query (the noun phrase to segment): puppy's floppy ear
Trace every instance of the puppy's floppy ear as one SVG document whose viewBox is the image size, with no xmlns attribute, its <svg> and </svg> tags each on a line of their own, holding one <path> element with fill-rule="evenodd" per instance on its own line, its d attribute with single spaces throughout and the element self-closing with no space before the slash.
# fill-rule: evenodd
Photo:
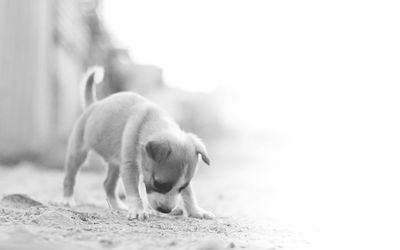
<svg viewBox="0 0 400 250">
<path fill-rule="evenodd" d="M 208 165 L 210 165 L 210 158 L 207 152 L 206 148 L 204 144 L 200 138 L 193 134 L 189 134 L 194 144 L 195 148 L 197 154 L 200 154 L 201 157 L 204 163 L 205 163 Z"/>
<path fill-rule="evenodd" d="M 170 146 L 167 140 L 155 140 L 153 141 L 149 141 L 146 145 L 146 151 L 149 156 L 155 161 L 159 163 L 160 163 L 167 159 L 171 153 L 172 151 Z"/>
</svg>

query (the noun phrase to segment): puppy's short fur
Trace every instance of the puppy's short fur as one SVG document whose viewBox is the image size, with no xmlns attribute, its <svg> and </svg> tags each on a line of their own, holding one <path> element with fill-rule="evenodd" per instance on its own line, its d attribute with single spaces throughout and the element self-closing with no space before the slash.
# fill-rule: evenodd
<svg viewBox="0 0 400 250">
<path fill-rule="evenodd" d="M 86 158 L 88 151 L 93 150 L 103 157 L 108 165 L 108 173 L 104 185 L 108 202 L 112 208 L 119 209 L 127 208 L 116 195 L 116 187 L 120 174 L 126 191 L 127 203 L 130 217 L 141 219 L 147 219 L 151 208 L 167 214 L 177 207 L 179 199 L 183 197 L 183 205 L 189 216 L 199 218 L 213 218 L 212 214 L 200 208 L 197 204 L 191 183 L 195 171 L 199 155 L 206 164 L 210 164 L 210 160 L 203 143 L 195 135 L 182 131 L 179 127 L 167 114 L 154 104 L 138 94 L 127 92 L 114 94 L 100 101 L 96 101 L 94 84 L 101 83 L 104 73 L 103 68 L 93 67 L 83 76 L 82 89 L 82 102 L 84 111 L 75 124 L 70 137 L 66 160 L 66 173 L 64 181 L 64 200 L 68 205 L 72 199 L 76 175 L 80 167 Z"/>
</svg>

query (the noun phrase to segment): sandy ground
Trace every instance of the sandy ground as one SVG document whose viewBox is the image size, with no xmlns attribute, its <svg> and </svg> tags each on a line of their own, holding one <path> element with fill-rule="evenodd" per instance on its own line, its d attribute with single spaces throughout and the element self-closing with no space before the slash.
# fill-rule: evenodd
<svg viewBox="0 0 400 250">
<path fill-rule="evenodd" d="M 216 214 L 216 220 L 201 220 L 179 216 L 164 215 L 152 216 L 148 221 L 127 220 L 127 212 L 110 210 L 107 206 L 102 186 L 104 174 L 87 171 L 82 171 L 78 177 L 76 189 L 77 206 L 70 208 L 59 205 L 63 175 L 63 171 L 37 168 L 27 164 L 11 168 L 0 168 L 0 194 L 3 198 L 0 203 L 0 249 L 160 249 L 228 249 L 232 248 L 243 249 L 308 249 L 310 242 L 303 233 L 280 223 L 266 207 L 273 199 L 274 193 L 268 190 L 268 180 L 252 169 L 241 167 L 243 159 L 223 156 L 217 158 L 212 167 L 201 166 L 194 185 L 198 194 L 199 204 Z M 255 159 L 252 165 L 259 166 L 263 165 Z M 253 177 L 245 176 L 255 172 Z"/>
</svg>

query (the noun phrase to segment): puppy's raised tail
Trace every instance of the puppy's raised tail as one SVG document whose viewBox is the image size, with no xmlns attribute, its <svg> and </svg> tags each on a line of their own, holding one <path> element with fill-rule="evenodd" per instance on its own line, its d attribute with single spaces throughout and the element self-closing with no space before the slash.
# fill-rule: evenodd
<svg viewBox="0 0 400 250">
<path fill-rule="evenodd" d="M 81 105 L 83 109 L 85 109 L 97 100 L 96 93 L 94 85 L 99 83 L 103 81 L 104 75 L 104 68 L 99 66 L 92 66 L 94 67 L 90 67 L 84 75 L 82 79 L 81 86 Z"/>
</svg>

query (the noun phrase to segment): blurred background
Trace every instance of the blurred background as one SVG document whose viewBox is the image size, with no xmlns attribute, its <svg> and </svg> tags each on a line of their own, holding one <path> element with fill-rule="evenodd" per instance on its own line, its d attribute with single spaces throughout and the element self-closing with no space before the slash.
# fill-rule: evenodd
<svg viewBox="0 0 400 250">
<path fill-rule="evenodd" d="M 90 65 L 103 65 L 106 71 L 105 82 L 98 87 L 98 96 L 102 98 L 119 91 L 135 91 L 151 99 L 169 111 L 185 130 L 196 133 L 205 140 L 213 160 L 212 168 L 200 167 L 199 174 L 204 183 L 215 181 L 220 195 L 214 198 L 238 201 L 221 207 L 210 205 L 221 214 L 250 217 L 266 224 L 261 218 L 274 218 L 317 235 L 315 239 L 332 244 L 353 244 L 371 247 L 393 246 L 399 220 L 400 116 L 400 5 L 395 1 L 211 1 L 207 1 L 37 0 L 0 0 L 0 160 L 4 166 L 12 167 L 27 161 L 41 168 L 62 169 L 66 144 L 72 125 L 81 112 L 78 100 L 80 77 Z M 100 160 L 93 154 L 88 161 L 92 169 L 103 170 Z M 327 240 L 321 233 L 341 235 L 338 241 Z"/>
<path fill-rule="evenodd" d="M 216 93 L 199 88 L 200 94 L 184 90 L 184 83 L 178 86 L 167 84 L 162 67 L 157 65 L 158 61 L 134 60 L 134 43 L 129 46 L 117 42 L 118 36 L 113 34 L 119 25 L 108 25 L 107 20 L 123 22 L 117 14 L 104 11 L 103 1 L 1 1 L 1 62 L 1 113 L 3 118 L 1 124 L 1 160 L 6 163 L 15 163 L 22 159 L 37 161 L 56 167 L 62 166 L 65 145 L 73 123 L 81 112 L 78 99 L 80 79 L 88 67 L 94 65 L 103 65 L 107 71 L 105 81 L 98 89 L 98 98 L 103 98 L 111 94 L 122 91 L 134 91 L 153 99 L 170 110 L 184 128 L 195 132 L 204 137 L 212 137 L 221 133 L 222 126 L 218 112 Z M 185 80 L 188 84 L 197 77 L 191 76 Z M 146 49 L 137 47 L 137 51 L 153 49 L 149 45 Z M 133 19 L 123 21 L 127 23 L 137 22 Z M 138 34 L 143 40 L 152 39 Z M 131 28 L 127 33 L 136 33 Z M 53 154 L 49 156 L 49 148 Z"/>
</svg>

